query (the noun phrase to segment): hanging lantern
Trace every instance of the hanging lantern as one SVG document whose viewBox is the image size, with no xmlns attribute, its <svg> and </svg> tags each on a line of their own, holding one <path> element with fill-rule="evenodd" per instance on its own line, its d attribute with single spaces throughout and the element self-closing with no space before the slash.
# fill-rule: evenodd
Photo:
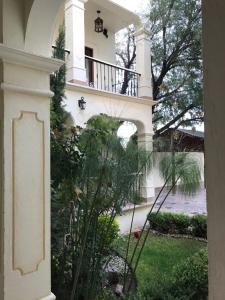
<svg viewBox="0 0 225 300">
<path fill-rule="evenodd" d="M 98 16 L 96 20 L 95 21 L 95 32 L 99 33 L 103 32 L 104 29 L 103 25 L 103 21 L 100 17 L 99 15 L 101 12 L 99 9 L 97 12 Z"/>
<path fill-rule="evenodd" d="M 78 101 L 78 105 L 81 110 L 85 110 L 86 106 L 86 100 L 85 102 L 84 97 L 81 97 L 80 101 L 79 99 Z"/>
</svg>

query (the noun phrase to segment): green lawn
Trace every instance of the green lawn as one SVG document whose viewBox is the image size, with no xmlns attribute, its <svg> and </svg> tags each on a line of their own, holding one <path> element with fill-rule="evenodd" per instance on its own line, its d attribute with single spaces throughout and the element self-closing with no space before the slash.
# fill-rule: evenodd
<svg viewBox="0 0 225 300">
<path fill-rule="evenodd" d="M 137 276 L 139 285 L 139 289 L 142 290 L 145 288 L 160 289 L 160 286 L 165 285 L 169 281 L 173 266 L 186 259 L 194 254 L 202 248 L 207 246 L 206 243 L 188 239 L 177 239 L 170 237 L 161 236 L 157 236 L 150 234 L 145 245 L 139 264 L 137 271 Z M 131 249 L 133 248 L 137 240 L 132 237 L 131 245 Z M 126 239 L 121 242 L 123 246 L 126 244 Z"/>
</svg>

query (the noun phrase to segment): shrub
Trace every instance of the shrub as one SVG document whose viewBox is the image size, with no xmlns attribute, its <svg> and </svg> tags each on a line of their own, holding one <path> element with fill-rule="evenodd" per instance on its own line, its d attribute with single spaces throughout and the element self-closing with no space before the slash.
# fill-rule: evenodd
<svg viewBox="0 0 225 300">
<path fill-rule="evenodd" d="M 99 239 L 104 239 L 104 246 L 107 251 L 109 249 L 111 244 L 119 237 L 119 226 L 118 222 L 114 219 L 115 220 L 111 221 L 111 215 L 108 214 L 104 215 L 103 214 L 98 217 L 98 227 Z"/>
<path fill-rule="evenodd" d="M 173 272 L 173 282 L 171 288 L 171 295 L 177 297 L 174 299 L 184 300 L 188 299 L 191 300 L 203 300 L 207 299 L 208 291 L 208 256 L 207 249 L 202 249 L 194 255 L 183 262 L 174 267 Z"/>
<path fill-rule="evenodd" d="M 208 293 L 208 262 L 207 249 L 201 249 L 201 250 L 186 260 L 178 264 L 173 267 L 172 274 L 169 278 L 165 277 L 163 281 L 157 282 L 150 282 L 144 287 L 142 291 L 142 295 L 139 300 L 200 300 L 206 300 Z"/>
<path fill-rule="evenodd" d="M 207 236 L 207 216 L 201 215 L 197 215 L 193 217 L 187 216 L 188 215 L 169 213 L 153 213 L 147 217 L 150 223 L 151 228 L 161 233 L 168 234 L 168 233 L 173 234 L 190 234 L 195 237 L 205 238 L 206 240 Z"/>
<path fill-rule="evenodd" d="M 152 213 L 149 217 L 150 225 L 153 230 L 156 230 L 162 233 L 171 233 L 186 234 L 188 233 L 188 229 L 191 223 L 190 222 L 190 217 L 187 216 L 182 214 L 165 213 L 161 213 L 155 214 L 157 213 Z"/>
<path fill-rule="evenodd" d="M 142 290 L 140 298 L 137 299 L 139 300 L 175 300 L 175 298 L 170 294 L 171 282 L 171 278 L 164 278 L 164 280 L 159 282 L 149 282 Z"/>
<path fill-rule="evenodd" d="M 203 215 L 197 215 L 191 218 L 192 234 L 194 236 L 203 238 L 207 239 L 207 217 Z"/>
</svg>

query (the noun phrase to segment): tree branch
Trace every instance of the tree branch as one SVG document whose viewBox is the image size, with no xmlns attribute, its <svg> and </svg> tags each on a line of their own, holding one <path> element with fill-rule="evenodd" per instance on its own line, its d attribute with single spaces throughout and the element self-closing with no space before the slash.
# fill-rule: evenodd
<svg viewBox="0 0 225 300">
<path fill-rule="evenodd" d="M 166 125 L 161 128 L 157 130 L 156 131 L 154 137 L 159 137 L 160 135 L 161 134 L 169 128 L 174 124 L 181 118 L 190 110 L 195 107 L 193 106 L 195 105 L 191 104 L 187 107 L 179 114 L 172 120 L 166 124 Z"/>
</svg>

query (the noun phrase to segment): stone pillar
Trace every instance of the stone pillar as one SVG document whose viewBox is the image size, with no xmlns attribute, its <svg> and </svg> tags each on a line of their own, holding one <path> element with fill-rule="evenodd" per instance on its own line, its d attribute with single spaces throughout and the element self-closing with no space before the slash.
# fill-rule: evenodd
<svg viewBox="0 0 225 300">
<path fill-rule="evenodd" d="M 141 74 L 140 80 L 139 81 L 138 96 L 144 98 L 148 99 L 152 99 L 152 86 L 151 65 L 151 52 L 150 35 L 148 31 L 143 27 L 141 29 L 137 30 L 135 35 L 136 37 L 136 68 L 137 72 Z"/>
<path fill-rule="evenodd" d="M 70 55 L 68 56 L 67 67 L 67 81 L 76 83 L 81 84 L 86 84 L 86 80 L 85 57 L 85 33 L 84 10 L 84 5 L 88 0 L 67 0 L 65 7 L 65 39 L 66 49 L 70 50 Z"/>
<path fill-rule="evenodd" d="M 205 118 L 205 136 L 206 182 L 207 198 L 208 220 L 208 239 L 209 261 L 209 300 L 225 300 L 225 205 L 225 141 L 224 137 L 225 131 L 225 37 L 223 33 L 223 28 L 225 28 L 225 0 L 203 0 L 203 25 L 204 79 L 204 96 Z"/>
<path fill-rule="evenodd" d="M 150 171 L 144 174 L 143 175 L 143 180 L 141 188 L 141 194 L 143 198 L 146 202 L 150 202 L 154 199 L 155 193 L 154 183 L 152 175 L 152 170 L 150 170 Z M 138 134 L 138 145 L 139 147 L 144 149 L 150 153 L 152 152 L 153 147 L 152 142 L 153 134 L 151 133 L 145 133 L 143 134 Z"/>
<path fill-rule="evenodd" d="M 0 43 L 0 76 L 1 82 L 0 89 L 0 199 L 0 300 L 52 300 L 56 297 L 51 293 L 50 258 L 50 123 L 49 118 L 50 98 L 52 94 L 49 90 L 49 74 L 60 67 L 61 62 L 53 59 L 38 56 L 4 46 Z"/>
</svg>

